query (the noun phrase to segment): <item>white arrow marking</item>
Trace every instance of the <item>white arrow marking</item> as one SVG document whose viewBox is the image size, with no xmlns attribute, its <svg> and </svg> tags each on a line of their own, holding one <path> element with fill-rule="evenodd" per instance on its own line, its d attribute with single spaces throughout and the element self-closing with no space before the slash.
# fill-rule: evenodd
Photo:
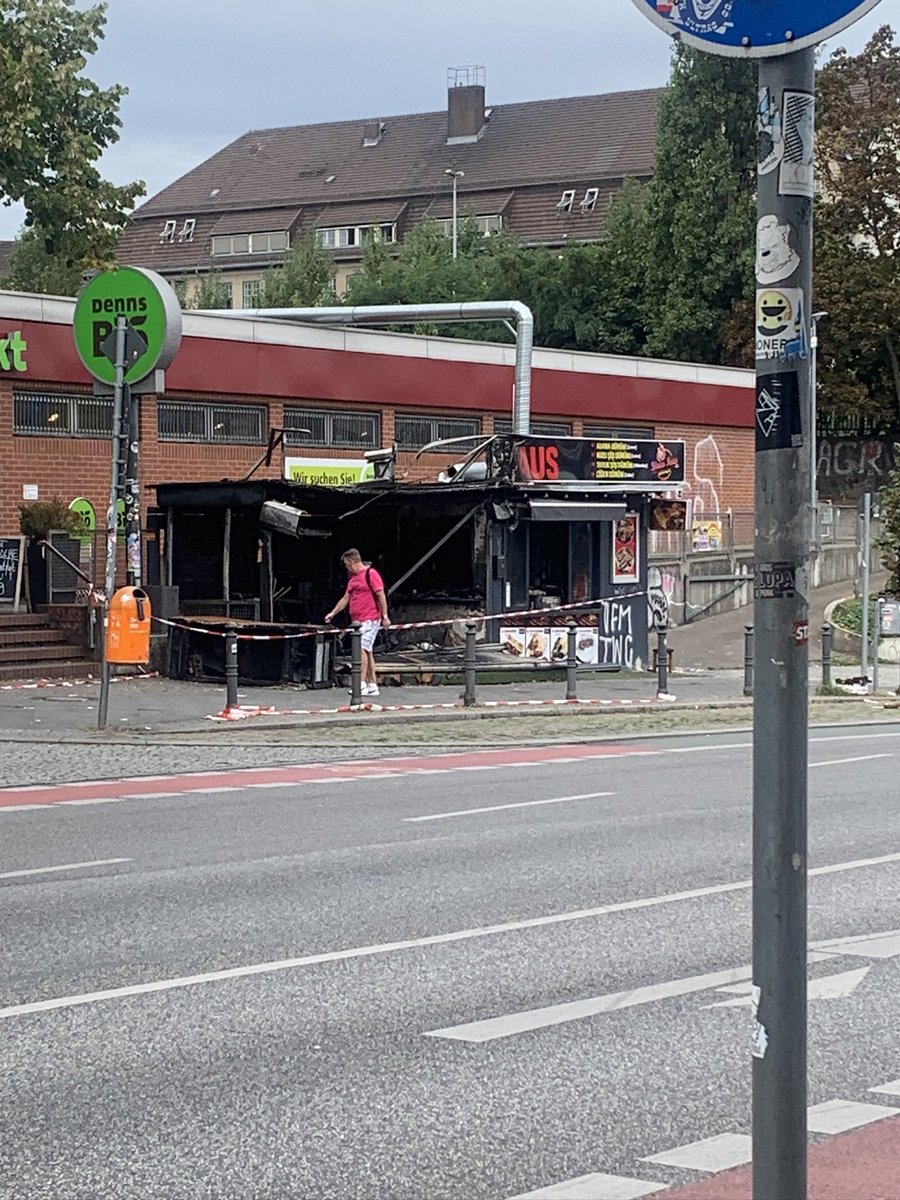
<svg viewBox="0 0 900 1200">
<path fill-rule="evenodd" d="M 853 993 L 872 968 L 864 967 L 844 972 L 809 980 L 807 994 L 807 1000 L 848 998 Z M 736 998 L 705 1006 L 706 1009 L 749 1006 L 751 1002 L 750 987 L 749 983 L 736 986 L 716 989 L 721 992 L 744 992 Z"/>
<path fill-rule="evenodd" d="M 876 934 L 862 935 L 825 942 L 816 943 L 816 947 L 836 954 L 867 958 L 886 959 L 900 956 L 900 929 Z"/>
</svg>

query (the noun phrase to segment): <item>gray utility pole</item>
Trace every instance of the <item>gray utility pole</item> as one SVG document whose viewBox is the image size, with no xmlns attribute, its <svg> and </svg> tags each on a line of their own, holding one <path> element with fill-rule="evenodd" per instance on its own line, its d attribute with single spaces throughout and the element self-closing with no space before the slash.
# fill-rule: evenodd
<svg viewBox="0 0 900 1200">
<path fill-rule="evenodd" d="M 862 602 L 861 623 L 861 673 L 863 677 L 868 677 L 869 657 L 869 611 L 870 589 L 871 527 L 871 493 L 866 492 L 863 498 L 861 540 L 861 598 Z"/>
<path fill-rule="evenodd" d="M 456 260 L 458 256 L 458 198 L 457 194 L 458 180 L 465 177 L 465 172 L 461 170 L 455 170 L 448 167 L 444 173 L 452 178 L 452 259 Z"/>
<path fill-rule="evenodd" d="M 127 383 L 124 384 L 123 409 L 127 415 L 127 430 L 128 446 L 124 490 L 126 550 L 126 580 L 129 586 L 142 587 L 142 556 L 140 488 L 140 398 Z"/>
<path fill-rule="evenodd" d="M 98 707 L 98 729 L 105 729 L 107 722 L 110 670 L 107 654 L 108 646 L 110 605 L 115 588 L 118 533 L 118 501 L 122 494 L 125 478 L 128 435 L 128 416 L 125 410 L 125 383 L 127 323 L 125 317 L 119 316 L 114 333 L 115 342 L 114 361 L 115 370 L 111 474 L 109 507 L 107 511 L 106 540 L 105 599 L 104 605 L 100 696 Z"/>
<path fill-rule="evenodd" d="M 810 341 L 810 350 L 811 376 L 809 392 L 810 396 L 810 458 L 811 464 L 810 477 L 811 533 L 811 543 L 818 549 L 818 507 L 817 474 L 818 447 L 817 436 L 817 372 L 818 350 L 818 322 L 830 315 L 826 312 L 820 311 L 811 314 Z"/>
<path fill-rule="evenodd" d="M 810 550 L 812 413 L 808 331 L 811 306 L 814 101 L 814 50 L 810 48 L 759 59 L 759 98 L 766 136 L 759 160 L 757 254 L 757 369 L 755 597 L 754 622 L 755 652 L 753 761 L 753 1194 L 756 1200 L 805 1200 L 807 1193 L 807 834 L 809 555 Z M 789 326 L 784 340 L 771 338 L 772 324 Z"/>
</svg>

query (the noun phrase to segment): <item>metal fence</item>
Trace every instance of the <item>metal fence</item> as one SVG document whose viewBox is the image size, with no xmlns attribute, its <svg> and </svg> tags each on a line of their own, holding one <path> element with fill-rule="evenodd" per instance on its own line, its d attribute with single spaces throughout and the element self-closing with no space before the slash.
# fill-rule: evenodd
<svg viewBox="0 0 900 1200">
<path fill-rule="evenodd" d="M 650 531 L 648 535 L 648 551 L 651 558 L 674 560 L 716 555 L 727 557 L 753 550 L 755 534 L 755 516 L 752 510 L 728 510 L 724 512 L 692 514 L 684 530 Z M 858 544 L 860 537 L 860 517 L 856 506 L 840 506 L 825 502 L 820 504 L 818 512 L 817 545 Z M 872 526 L 872 542 L 878 538 L 879 529 L 874 520 Z"/>
</svg>

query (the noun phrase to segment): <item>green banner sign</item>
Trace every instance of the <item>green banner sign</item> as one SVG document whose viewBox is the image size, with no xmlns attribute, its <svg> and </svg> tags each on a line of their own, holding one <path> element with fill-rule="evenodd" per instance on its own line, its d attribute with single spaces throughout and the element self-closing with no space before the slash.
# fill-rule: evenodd
<svg viewBox="0 0 900 1200">
<path fill-rule="evenodd" d="M 129 334 L 129 342 L 144 350 L 129 360 L 123 381 L 134 384 L 158 369 L 165 369 L 172 361 L 180 345 L 182 330 L 181 310 L 174 292 L 167 282 L 155 272 L 143 268 L 123 267 L 96 276 L 85 286 L 76 303 L 73 324 L 75 345 L 82 362 L 93 377 L 108 384 L 115 384 L 115 364 L 109 350 L 119 317 L 124 317 L 134 334 Z"/>
</svg>

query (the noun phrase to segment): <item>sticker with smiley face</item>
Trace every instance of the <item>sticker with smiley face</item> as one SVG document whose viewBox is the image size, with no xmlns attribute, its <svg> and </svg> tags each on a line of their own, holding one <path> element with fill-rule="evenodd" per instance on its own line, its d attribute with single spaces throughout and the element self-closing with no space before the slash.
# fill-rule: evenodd
<svg viewBox="0 0 900 1200">
<path fill-rule="evenodd" d="M 774 359 L 785 361 L 808 357 L 808 344 L 804 316 L 803 291 L 798 288 L 769 287 L 758 290 L 756 297 L 756 360 L 769 360 Z"/>
</svg>

